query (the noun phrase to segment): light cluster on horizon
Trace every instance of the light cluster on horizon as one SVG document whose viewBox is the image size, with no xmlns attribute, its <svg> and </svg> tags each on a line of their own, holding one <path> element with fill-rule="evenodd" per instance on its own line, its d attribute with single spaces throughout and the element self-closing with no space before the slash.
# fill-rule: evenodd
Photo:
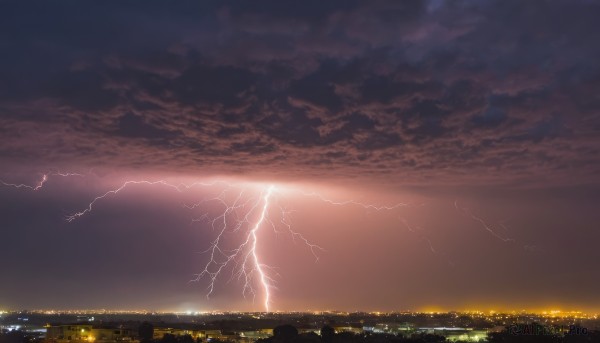
<svg viewBox="0 0 600 343">
<path fill-rule="evenodd" d="M 464 315 L 483 318 L 490 317 L 522 316 L 535 315 L 544 318 L 596 319 L 600 318 L 600 313 L 571 310 L 527 310 L 523 309 L 517 310 L 449 310 L 445 311 L 439 310 L 434 311 L 422 310 L 408 311 L 410 310 L 394 311 L 347 311 L 325 310 L 272 311 L 267 313 L 260 311 L 212 310 L 208 311 L 196 310 L 176 310 L 172 311 L 166 310 L 158 310 L 94 309 L 82 310 L 78 309 L 68 310 L 37 309 L 35 310 L 4 310 L 0 311 L 0 315 L 30 313 L 30 314 L 59 315 L 63 314 L 74 315 L 124 314 L 147 315 L 174 315 L 203 316 L 236 314 L 255 315 L 264 315 L 268 314 L 275 315 L 302 314 L 349 316 L 355 314 L 366 314 L 376 316 L 386 316 L 402 314 L 405 315 L 446 315 L 451 314 L 457 316 Z"/>
</svg>

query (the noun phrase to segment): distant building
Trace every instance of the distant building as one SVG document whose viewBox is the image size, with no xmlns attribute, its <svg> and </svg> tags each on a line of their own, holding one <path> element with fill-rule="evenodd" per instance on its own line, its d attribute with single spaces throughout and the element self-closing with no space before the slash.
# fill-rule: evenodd
<svg viewBox="0 0 600 343">
<path fill-rule="evenodd" d="M 247 341 L 252 342 L 259 339 L 266 338 L 267 338 L 273 335 L 273 330 L 271 329 L 262 329 L 264 330 L 246 331 L 240 331 L 239 333 L 239 337 L 246 340 Z"/>
<path fill-rule="evenodd" d="M 81 343 L 85 342 L 104 343 L 126 342 L 137 343 L 137 330 L 130 328 L 120 328 L 101 326 L 96 326 L 89 324 L 81 324 L 60 325 L 47 325 L 45 343 Z"/>
<path fill-rule="evenodd" d="M 412 333 L 415 329 L 413 325 L 409 323 L 400 323 L 393 322 L 389 323 L 380 323 L 370 326 L 363 326 L 362 331 L 366 332 L 379 333 L 396 334 L 394 335 L 403 334 L 407 334 Z"/>
<path fill-rule="evenodd" d="M 165 334 L 171 334 L 176 336 L 180 336 L 189 335 L 194 339 L 200 339 L 217 338 L 221 337 L 221 330 L 195 330 L 174 328 L 154 327 L 153 339 L 159 339 L 163 338 Z"/>
<path fill-rule="evenodd" d="M 364 332 L 362 327 L 356 327 L 345 325 L 347 326 L 334 326 L 333 329 L 334 329 L 336 333 L 347 332 L 349 332 L 355 334 L 361 334 Z M 320 334 L 320 329 L 319 332 L 315 332 L 318 334 Z"/>
<path fill-rule="evenodd" d="M 447 327 L 434 327 L 428 328 L 424 327 L 416 329 L 418 333 L 422 333 L 433 334 L 445 337 L 448 341 L 453 342 L 457 341 L 470 342 L 486 342 L 488 330 L 475 330 L 471 328 Z"/>
</svg>

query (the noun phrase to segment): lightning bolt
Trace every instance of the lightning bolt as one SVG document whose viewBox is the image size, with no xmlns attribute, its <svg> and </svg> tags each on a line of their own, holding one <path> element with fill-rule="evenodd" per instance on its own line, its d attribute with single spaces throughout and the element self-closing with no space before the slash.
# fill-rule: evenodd
<svg viewBox="0 0 600 343">
<path fill-rule="evenodd" d="M 322 195 L 318 193 L 312 192 L 305 193 L 301 193 L 306 196 L 316 197 L 317 198 L 324 202 L 337 206 L 354 205 L 362 207 L 365 209 L 375 210 L 376 211 L 388 210 L 393 210 L 402 207 L 409 206 L 409 203 L 399 203 L 392 205 L 378 205 L 361 202 L 353 200 L 337 201 L 327 198 Z"/>
<path fill-rule="evenodd" d="M 265 219 L 267 211 L 269 207 L 269 199 L 271 195 L 273 190 L 273 186 L 269 186 L 268 190 L 264 196 L 264 203 L 259 219 L 256 223 L 254 227 L 251 231 L 252 241 L 252 247 L 250 250 L 252 255 L 255 268 L 260 276 L 260 281 L 263 287 L 265 295 L 264 305 L 267 313 L 269 310 L 270 294 L 269 283 L 269 279 L 265 273 L 257 255 L 257 241 L 258 243 L 257 233 Z"/>
<path fill-rule="evenodd" d="M 83 174 L 73 173 L 50 172 L 48 173 L 44 173 L 39 181 L 33 185 L 31 185 L 20 183 L 21 184 L 15 183 L 11 183 L 0 180 L 0 183 L 5 186 L 17 188 L 18 189 L 23 188 L 28 189 L 33 191 L 37 191 L 43 188 L 44 184 L 48 181 L 50 176 L 60 176 L 64 177 L 77 176 L 84 176 Z"/>
<path fill-rule="evenodd" d="M 107 191 L 103 194 L 96 197 L 92 200 L 84 210 L 75 213 L 71 215 L 67 216 L 66 220 L 70 222 L 92 211 L 93 208 L 97 202 L 111 195 L 115 195 L 120 192 L 128 186 L 133 185 L 147 185 L 151 186 L 156 185 L 161 185 L 172 189 L 180 193 L 186 189 L 190 189 L 196 186 L 210 186 L 216 183 L 208 183 L 196 182 L 188 185 L 183 183 L 177 184 L 172 184 L 164 180 L 154 181 L 149 181 L 143 180 L 141 181 L 128 181 L 124 182 L 121 186 L 115 189 Z"/>
<path fill-rule="evenodd" d="M 106 200 L 133 186 L 162 187 L 181 194 L 197 187 L 207 188 L 218 185 L 221 189 L 215 197 L 204 199 L 191 205 L 183 204 L 189 210 L 208 208 L 216 204 L 219 209 L 216 216 L 206 212 L 199 217 L 193 218 L 191 222 L 207 222 L 216 236 L 202 253 L 207 254 L 209 258 L 203 269 L 190 281 L 195 282 L 208 279 L 207 299 L 214 293 L 218 282 L 227 272 L 231 272 L 228 283 L 235 278 L 243 284 L 242 293 L 244 297 L 251 296 L 254 301 L 258 293 L 262 295 L 264 311 L 270 312 L 276 275 L 271 267 L 264 263 L 260 254 L 260 237 L 269 226 L 275 234 L 280 234 L 280 228 L 291 237 L 294 242 L 299 242 L 308 248 L 317 262 L 320 253 L 325 251 L 321 246 L 312 243 L 302 234 L 294 230 L 289 214 L 293 212 L 285 209 L 278 200 L 278 195 L 284 194 L 272 184 L 232 183 L 220 180 L 211 182 L 175 183 L 164 180 L 127 180 L 118 186 L 94 197 L 85 208 L 66 217 L 66 222 L 72 222 L 92 212 L 101 201 Z M 294 192 L 305 197 L 311 197 L 332 206 L 354 206 L 371 211 L 394 211 L 411 205 L 403 202 L 390 205 L 380 205 L 353 200 L 338 201 L 328 198 L 317 192 L 305 192 L 295 189 Z M 83 176 L 82 174 L 53 172 L 44 174 L 38 183 L 32 185 L 9 183 L 0 180 L 3 185 L 18 188 L 24 188 L 36 191 L 41 189 L 51 176 Z M 424 234 L 420 228 L 411 226 L 406 219 L 400 217 L 400 222 L 411 232 L 427 243 L 429 250 L 434 254 L 443 254 L 436 250 L 428 236 Z M 242 238 L 233 248 L 228 248 L 230 233 Z M 256 289 L 255 284 L 259 286 L 260 292 Z"/>
<path fill-rule="evenodd" d="M 432 243 L 428 236 L 423 235 L 419 235 L 420 238 L 426 242 L 430 250 L 433 254 L 438 254 L 438 251 L 434 248 Z M 417 229 L 413 228 L 408 222 L 405 218 L 400 217 L 401 222 L 403 223 L 409 232 L 416 234 L 418 234 L 418 233 Z"/>
<path fill-rule="evenodd" d="M 224 196 L 229 187 L 224 190 L 216 197 L 211 200 L 221 203 L 225 208 L 221 214 L 210 221 L 213 229 L 218 231 L 216 238 L 212 242 L 210 248 L 204 252 L 210 254 L 210 260 L 205 266 L 203 271 L 197 275 L 193 281 L 199 281 L 204 277 L 208 277 L 210 282 L 208 287 L 207 298 L 213 293 L 217 280 L 224 270 L 231 264 L 236 264 L 240 267 L 233 269 L 238 271 L 232 274 L 244 279 L 243 295 L 250 291 L 255 296 L 252 280 L 255 272 L 260 275 L 260 279 L 265 295 L 265 310 L 269 312 L 270 290 L 270 283 L 272 279 L 266 275 L 264 265 L 260 262 L 257 252 L 258 237 L 257 232 L 265 221 L 269 205 L 269 200 L 274 188 L 270 186 L 264 196 L 258 197 L 254 202 L 252 198 L 244 200 L 244 190 L 240 191 L 231 206 L 225 201 Z M 250 217 L 260 205 L 261 198 L 264 203 L 259 217 L 254 226 L 248 233 L 245 240 L 235 249 L 228 251 L 221 247 L 223 237 L 228 229 L 233 232 L 237 232 L 246 224 L 250 223 Z M 248 208 L 242 218 L 235 222 L 233 226 L 229 225 L 228 219 L 238 210 Z M 203 201 L 190 206 L 184 205 L 190 209 L 196 208 L 207 201 Z M 201 218 L 192 221 L 200 221 L 209 215 L 203 214 Z M 250 258 L 254 267 L 250 269 Z M 241 265 L 238 261 L 242 259 Z"/>
<path fill-rule="evenodd" d="M 480 223 L 482 228 L 488 232 L 494 237 L 504 242 L 515 242 L 515 240 L 511 238 L 507 238 L 500 235 L 483 219 L 473 214 L 471 210 L 467 207 L 460 207 L 457 199 L 456 201 L 455 199 L 454 206 L 456 209 L 472 219 L 477 222 Z M 500 222 L 500 226 L 506 230 L 506 227 Z"/>
<path fill-rule="evenodd" d="M 264 298 L 264 310 L 269 313 L 272 294 L 271 290 L 275 281 L 268 271 L 272 268 L 262 262 L 259 253 L 259 231 L 268 224 L 278 233 L 277 226 L 284 226 L 294 241 L 300 241 L 308 247 L 315 258 L 318 259 L 318 252 L 325 250 L 318 245 L 312 243 L 300 233 L 293 230 L 292 225 L 288 218 L 289 211 L 280 206 L 279 223 L 269 214 L 269 209 L 278 207 L 272 201 L 277 190 L 274 185 L 260 186 L 260 195 L 256 196 L 246 186 L 233 184 L 223 181 L 207 183 L 199 182 L 188 184 L 181 183 L 177 184 L 162 180 L 153 181 L 145 180 L 131 180 L 123 182 L 119 187 L 107 191 L 93 198 L 85 208 L 66 217 L 67 222 L 71 222 L 93 211 L 98 202 L 122 192 L 127 188 L 135 185 L 152 186 L 162 186 L 181 193 L 194 187 L 207 186 L 222 184 L 223 190 L 216 196 L 191 205 L 182 205 L 191 210 L 198 208 L 211 202 L 215 202 L 223 207 L 219 215 L 212 217 L 207 213 L 202 214 L 199 218 L 193 218 L 192 222 L 208 221 L 213 230 L 217 233 L 209 248 L 203 252 L 209 254 L 209 260 L 202 271 L 191 281 L 199 281 L 207 277 L 209 283 L 206 296 L 210 297 L 213 293 L 220 277 L 227 269 L 231 269 L 231 276 L 229 280 L 236 278 L 244 282 L 242 293 L 245 297 L 250 294 L 254 300 L 257 293 L 254 287 L 255 282 L 260 285 Z M 245 239 L 234 249 L 225 248 L 225 236 L 229 233 L 241 233 Z M 232 202 L 227 200 L 228 193 L 239 189 Z"/>
<path fill-rule="evenodd" d="M 207 297 L 211 295 L 215 289 L 218 280 L 228 267 L 232 265 L 232 273 L 230 279 L 236 278 L 244 282 L 242 292 L 245 297 L 250 294 L 254 300 L 256 292 L 253 286 L 256 277 L 264 295 L 264 304 L 265 311 L 270 312 L 271 294 L 275 279 L 266 271 L 272 268 L 261 262 L 259 255 L 259 230 L 269 223 L 275 233 L 280 232 L 276 229 L 278 225 L 285 227 L 295 242 L 299 240 L 309 248 L 317 260 L 319 251 L 325 251 L 319 246 L 312 243 L 301 234 L 293 230 L 287 215 L 289 211 L 280 206 L 280 220 L 277 224 L 268 211 L 279 206 L 272 201 L 277 192 L 276 186 L 270 185 L 262 188 L 260 195 L 256 197 L 246 195 L 246 190 L 240 190 L 231 203 L 226 201 L 226 194 L 235 187 L 230 185 L 217 196 L 211 199 L 204 200 L 192 205 L 184 205 L 191 210 L 212 201 L 222 205 L 223 209 L 220 215 L 208 220 L 213 230 L 217 232 L 216 238 L 212 241 L 209 249 L 203 252 L 210 254 L 210 259 L 201 273 L 199 273 L 193 281 L 199 281 L 204 278 L 209 278 Z M 228 232 L 241 232 L 245 227 L 249 227 L 244 240 L 234 249 L 228 250 L 223 247 L 224 235 Z M 201 217 L 191 221 L 203 221 L 211 217 L 205 212 Z M 258 212 L 258 218 L 253 221 L 252 217 Z M 233 218 L 233 222 L 229 219 Z"/>
</svg>

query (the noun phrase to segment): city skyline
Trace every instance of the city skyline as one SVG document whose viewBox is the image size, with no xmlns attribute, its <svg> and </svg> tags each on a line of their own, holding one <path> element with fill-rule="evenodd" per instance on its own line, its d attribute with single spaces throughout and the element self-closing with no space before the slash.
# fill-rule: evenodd
<svg viewBox="0 0 600 343">
<path fill-rule="evenodd" d="M 2 3 L 0 13 L 0 197 L 1 246 L 0 310 L 92 308 L 185 311 L 275 311 L 336 310 L 344 311 L 463 310 L 600 312 L 599 232 L 600 172 L 600 49 L 598 45 L 600 4 L 590 1 L 441 1 L 364 2 L 208 1 L 202 3 L 122 2 Z"/>
</svg>

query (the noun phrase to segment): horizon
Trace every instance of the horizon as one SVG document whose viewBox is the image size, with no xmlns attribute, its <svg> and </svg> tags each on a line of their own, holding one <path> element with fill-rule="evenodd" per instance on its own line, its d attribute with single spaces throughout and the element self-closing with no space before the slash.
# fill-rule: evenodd
<svg viewBox="0 0 600 343">
<path fill-rule="evenodd" d="M 261 314 L 265 315 L 288 314 L 311 314 L 315 315 L 322 314 L 345 314 L 347 315 L 354 314 L 387 315 L 394 314 L 449 314 L 453 313 L 487 315 L 510 314 L 530 314 L 541 315 L 549 317 L 567 317 L 576 316 L 591 317 L 595 319 L 600 315 L 600 311 L 590 311 L 549 309 L 541 310 L 526 309 L 512 310 L 501 309 L 495 310 L 445 310 L 439 309 L 433 310 L 429 309 L 411 310 L 380 311 L 374 310 L 369 311 L 363 310 L 346 311 L 329 309 L 330 310 L 305 310 L 273 311 L 269 312 L 261 311 L 219 310 L 204 311 L 200 310 L 162 310 L 140 309 L 21 309 L 17 310 L 13 309 L 0 310 L 0 315 L 11 313 L 31 313 L 48 315 L 59 314 L 125 314 L 176 315 L 195 316 L 229 314 Z"/>
</svg>

